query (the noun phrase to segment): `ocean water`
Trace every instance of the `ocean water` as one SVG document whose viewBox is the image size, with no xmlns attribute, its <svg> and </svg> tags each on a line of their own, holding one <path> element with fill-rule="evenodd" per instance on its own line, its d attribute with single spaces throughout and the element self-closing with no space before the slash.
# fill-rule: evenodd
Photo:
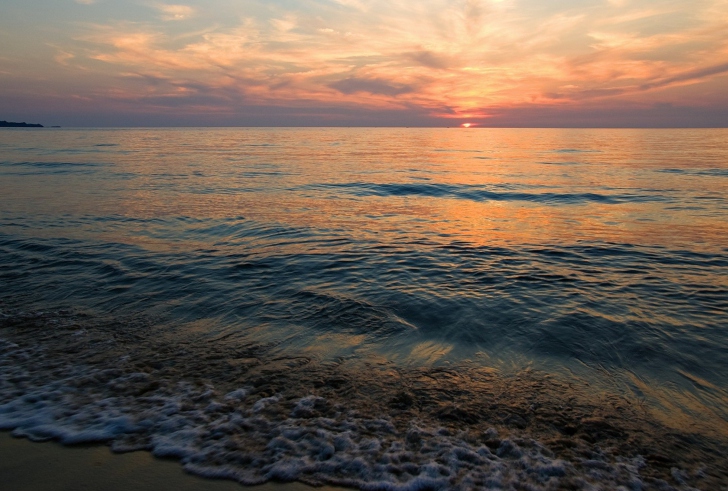
<svg viewBox="0 0 728 491">
<path fill-rule="evenodd" d="M 728 482 L 725 460 L 728 420 L 728 130 L 450 129 L 141 129 L 7 130 L 0 133 L 0 427 L 30 438 L 109 442 L 118 451 L 144 449 L 180 459 L 189 471 L 251 484 L 273 479 L 335 484 L 364 489 L 559 489 L 693 489 L 713 489 Z"/>
</svg>

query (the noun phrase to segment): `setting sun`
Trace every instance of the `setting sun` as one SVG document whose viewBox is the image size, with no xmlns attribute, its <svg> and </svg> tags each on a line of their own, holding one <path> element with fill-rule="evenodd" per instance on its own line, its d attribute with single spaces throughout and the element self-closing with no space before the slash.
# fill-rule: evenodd
<svg viewBox="0 0 728 491">
<path fill-rule="evenodd" d="M 465 128 L 469 128 L 473 125 L 470 123 L 463 123 L 461 126 Z"/>
</svg>

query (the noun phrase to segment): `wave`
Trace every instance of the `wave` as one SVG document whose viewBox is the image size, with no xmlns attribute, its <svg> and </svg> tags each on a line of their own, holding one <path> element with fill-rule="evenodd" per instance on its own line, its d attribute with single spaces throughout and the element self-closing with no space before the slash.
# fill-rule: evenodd
<svg viewBox="0 0 728 491">
<path fill-rule="evenodd" d="M 563 148 L 561 149 L 556 149 L 551 151 L 554 153 L 564 153 L 568 154 L 573 153 L 601 153 L 601 151 L 600 150 L 590 149 L 585 149 L 567 148 Z"/>
<path fill-rule="evenodd" d="M 309 190 L 342 191 L 357 196 L 416 196 L 461 199 L 480 202 L 491 201 L 523 201 L 554 205 L 591 203 L 614 204 L 636 202 L 666 202 L 671 200 L 668 196 L 653 194 L 610 194 L 588 193 L 565 193 L 545 192 L 537 193 L 502 191 L 498 191 L 486 186 L 441 184 L 397 183 L 379 183 L 353 182 L 351 183 L 325 183 L 307 185 L 297 189 Z"/>
<path fill-rule="evenodd" d="M 236 218 L 209 220 L 190 217 L 139 219 L 115 216 L 78 221 L 79 227 L 104 225 L 107 230 L 145 225 L 144 241 L 178 240 L 182 236 L 197 248 L 152 250 L 122 243 L 30 238 L 0 233 L 0 280 L 6 285 L 5 294 L 25 297 L 30 305 L 60 305 L 68 298 L 98 314 L 134 311 L 161 316 L 158 322 L 172 328 L 192 320 L 215 323 L 217 331 L 241 337 L 256 334 L 276 343 L 286 339 L 301 347 L 314 347 L 320 336 L 358 337 L 358 349 L 387 351 L 389 345 L 401 350 L 400 359 L 416 360 L 416 346 L 423 341 L 449 345 L 452 353 L 441 360 L 456 360 L 482 351 L 505 361 L 524 352 L 542 361 L 548 360 L 651 372 L 656 362 L 665 368 L 689 366 L 703 378 L 717 380 L 726 372 L 719 356 L 700 359 L 700 353 L 725 351 L 728 343 L 719 312 L 728 309 L 725 287 L 718 279 L 728 267 L 726 255 L 598 242 L 563 246 L 545 245 L 516 247 L 476 246 L 466 242 L 421 241 L 405 237 L 390 245 L 358 241 L 347 235 L 319 234 L 315 230 Z"/>
<path fill-rule="evenodd" d="M 7 175 L 16 175 L 20 176 L 31 175 L 58 174 L 87 174 L 95 172 L 100 168 L 109 166 L 111 164 L 97 163 L 69 162 L 38 162 L 34 161 L 20 162 L 6 162 L 0 162 L 0 174 Z"/>
<path fill-rule="evenodd" d="M 718 168 L 696 169 L 688 169 L 670 168 L 665 169 L 661 169 L 656 172 L 662 173 L 684 175 L 706 177 L 728 177 L 728 169 Z"/>
</svg>

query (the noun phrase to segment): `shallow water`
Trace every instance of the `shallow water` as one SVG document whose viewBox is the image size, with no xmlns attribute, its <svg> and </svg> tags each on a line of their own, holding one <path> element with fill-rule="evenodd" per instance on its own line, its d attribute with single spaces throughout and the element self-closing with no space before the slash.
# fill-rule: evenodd
<svg viewBox="0 0 728 491">
<path fill-rule="evenodd" d="M 461 376 L 473 370 L 493 370 L 507 378 L 531 369 L 565 383 L 578 382 L 594 397 L 602 393 L 643 404 L 660 423 L 712 436 L 728 434 L 728 156 L 728 130 L 186 129 L 94 130 L 13 130 L 0 132 L 0 277 L 5 315 L 12 325 L 40 318 L 63 323 L 67 315 L 38 316 L 37 312 L 74 311 L 72 325 L 88 331 L 101 324 L 112 330 L 138 332 L 135 322 L 144 322 L 144 339 L 158 338 L 207 358 L 210 350 L 229 353 L 242 346 L 266 346 L 259 360 L 306 358 L 316 363 L 379 364 L 409 373 L 450 367 Z M 197 376 L 178 364 L 173 375 L 180 380 Z M 224 386 L 223 376 L 213 370 L 208 382 Z"/>
</svg>

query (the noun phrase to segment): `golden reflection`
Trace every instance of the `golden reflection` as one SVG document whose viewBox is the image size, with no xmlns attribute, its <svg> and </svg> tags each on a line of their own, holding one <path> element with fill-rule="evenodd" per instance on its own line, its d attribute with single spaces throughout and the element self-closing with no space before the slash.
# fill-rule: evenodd
<svg viewBox="0 0 728 491">
<path fill-rule="evenodd" d="M 160 131 L 157 140 L 146 131 L 130 131 L 112 135 L 123 152 L 101 158 L 114 163 L 108 170 L 132 177 L 128 181 L 90 180 L 73 182 L 73 192 L 57 180 L 56 192 L 68 194 L 62 206 L 70 212 L 84 213 L 83 196 L 93 194 L 98 212 L 152 220 L 168 217 L 236 218 L 243 222 L 270 222 L 292 227 L 345 230 L 356 241 L 396 244 L 409 234 L 437 242 L 466 241 L 476 245 L 523 243 L 569 244 L 585 240 L 643 245 L 719 247 L 728 233 L 728 225 L 715 205 L 723 192 L 723 180 L 661 171 L 693 164 L 691 157 L 663 144 L 671 138 L 637 130 L 485 130 L 462 132 L 451 130 L 298 130 L 211 130 L 196 132 Z M 135 243 L 152 248 L 173 246 L 141 223 L 136 234 L 106 228 L 105 233 L 119 241 Z M 661 188 L 678 194 L 690 204 L 676 207 L 662 196 Z M 159 152 L 159 137 L 181 151 L 172 155 Z M 694 138 L 689 132 L 676 133 L 674 140 Z M 714 150 L 716 162 L 723 156 Z"/>
<path fill-rule="evenodd" d="M 359 335 L 333 332 L 328 332 L 314 337 L 312 340 L 308 341 L 302 351 L 303 352 L 318 359 L 335 359 L 341 357 L 349 357 L 356 353 L 358 349 L 366 346 L 367 342 L 367 336 L 363 334 Z"/>
<path fill-rule="evenodd" d="M 453 345 L 449 343 L 430 341 L 423 341 L 412 346 L 409 356 L 410 361 L 420 364 L 431 366 L 444 359 L 453 349 Z"/>
<path fill-rule="evenodd" d="M 642 401 L 644 410 L 666 425 L 677 430 L 688 428 L 692 431 L 713 437 L 718 434 L 724 437 L 728 437 L 728 422 L 726 413 L 719 414 L 715 408 L 728 408 L 728 393 L 701 379 L 698 384 L 711 389 L 707 391 L 702 390 L 699 397 L 693 392 L 684 387 L 671 387 L 659 382 L 640 377 L 626 370 L 622 375 L 626 377 L 629 383 L 633 398 Z M 695 381 L 697 376 L 678 370 L 687 380 Z M 710 406 L 705 403 L 710 402 Z"/>
</svg>

